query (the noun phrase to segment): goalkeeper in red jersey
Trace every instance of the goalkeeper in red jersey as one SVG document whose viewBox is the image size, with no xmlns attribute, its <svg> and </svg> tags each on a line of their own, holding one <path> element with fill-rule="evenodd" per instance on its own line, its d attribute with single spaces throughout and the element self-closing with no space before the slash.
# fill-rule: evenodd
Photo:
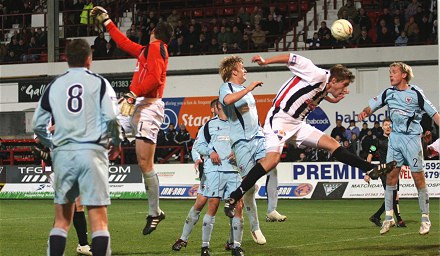
<svg viewBox="0 0 440 256">
<path fill-rule="evenodd" d="M 149 211 L 147 217 L 147 222 L 142 234 L 147 235 L 156 229 L 159 222 L 165 219 L 165 215 L 159 206 L 159 182 L 158 177 L 154 169 L 154 158 L 157 136 L 164 119 L 164 103 L 162 99 L 166 81 L 166 74 L 168 63 L 168 54 L 167 45 L 171 38 L 173 33 L 173 27 L 165 22 L 159 22 L 151 33 L 149 45 L 143 46 L 133 42 L 122 33 L 112 21 L 104 8 L 96 5 L 91 13 L 99 22 L 105 26 L 111 37 L 116 43 L 118 47 L 137 59 L 136 67 L 131 81 L 130 90 L 120 101 L 120 111 L 123 116 L 131 116 L 131 124 L 133 132 L 136 138 L 136 152 L 138 163 L 142 172 L 149 203 Z"/>
</svg>

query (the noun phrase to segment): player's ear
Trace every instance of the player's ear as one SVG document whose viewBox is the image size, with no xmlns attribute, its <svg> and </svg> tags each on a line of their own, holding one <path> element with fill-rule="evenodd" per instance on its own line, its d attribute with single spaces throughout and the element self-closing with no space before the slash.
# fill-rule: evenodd
<svg viewBox="0 0 440 256">
<path fill-rule="evenodd" d="M 88 55 L 90 56 L 86 59 L 84 66 L 85 67 L 88 69 L 90 69 L 92 62 L 92 55 Z"/>
</svg>

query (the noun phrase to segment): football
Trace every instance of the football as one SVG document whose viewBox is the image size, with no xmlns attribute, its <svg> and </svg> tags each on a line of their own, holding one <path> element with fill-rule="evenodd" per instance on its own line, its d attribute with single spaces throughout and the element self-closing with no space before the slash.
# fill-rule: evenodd
<svg viewBox="0 0 440 256">
<path fill-rule="evenodd" d="M 332 35 L 336 40 L 341 41 L 347 40 L 347 39 L 351 37 L 353 30 L 352 24 L 347 20 L 343 19 L 339 19 L 332 23 L 331 30 Z"/>
</svg>

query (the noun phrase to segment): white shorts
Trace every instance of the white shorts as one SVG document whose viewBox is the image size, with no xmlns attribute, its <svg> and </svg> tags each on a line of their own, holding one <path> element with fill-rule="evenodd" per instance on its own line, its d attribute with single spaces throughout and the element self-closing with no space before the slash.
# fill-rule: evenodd
<svg viewBox="0 0 440 256">
<path fill-rule="evenodd" d="M 295 119 L 283 111 L 281 111 L 272 116 L 267 116 L 263 130 L 266 141 L 266 152 L 277 152 L 281 153 L 285 143 L 292 144 L 297 147 L 312 147 L 316 148 L 319 140 L 324 134 L 323 132 L 308 124 L 306 122 Z"/>
<path fill-rule="evenodd" d="M 117 117 L 119 121 L 121 126 L 126 134 L 128 133 L 132 133 L 131 118 L 130 116 L 124 116 L 120 114 Z"/>
<path fill-rule="evenodd" d="M 131 122 L 133 129 L 133 133 L 136 138 L 144 138 L 150 140 L 154 143 L 158 142 L 157 141 L 157 136 L 161 126 L 164 120 L 164 103 L 161 99 L 157 98 L 145 98 L 136 102 L 135 110 L 132 117 Z"/>
</svg>

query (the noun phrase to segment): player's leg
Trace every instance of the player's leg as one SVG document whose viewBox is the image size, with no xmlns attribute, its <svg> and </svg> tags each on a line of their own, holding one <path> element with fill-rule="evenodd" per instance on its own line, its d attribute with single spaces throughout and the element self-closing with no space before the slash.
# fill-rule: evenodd
<svg viewBox="0 0 440 256">
<path fill-rule="evenodd" d="M 377 226 L 380 227 L 382 226 L 381 219 L 381 215 L 384 213 L 385 209 L 385 202 L 382 202 L 380 208 L 368 219 Z M 380 179 L 381 180 L 384 190 L 386 190 L 386 176 L 381 174 Z"/>
<path fill-rule="evenodd" d="M 236 255 L 238 256 L 245 255 L 241 245 L 242 244 L 243 232 L 244 223 L 243 218 L 243 200 L 240 200 L 237 204 L 234 217 L 231 220 L 232 233 L 231 235 L 233 241 L 231 251 L 232 255 Z M 241 176 L 237 173 L 225 173 L 225 178 L 226 176 L 227 182 L 226 187 L 222 196 L 223 199 L 226 199 L 226 195 L 230 194 L 230 192 L 236 189 L 239 185 L 241 181 Z"/>
<path fill-rule="evenodd" d="M 79 156 L 82 161 L 81 164 L 83 170 L 78 179 L 79 189 L 81 194 L 80 203 L 87 207 L 89 222 L 92 233 L 92 252 L 94 256 L 104 256 L 111 255 L 110 242 L 110 235 L 108 229 L 107 205 L 110 205 L 110 196 L 108 174 L 108 170 L 109 162 L 106 150 L 81 150 Z"/>
<path fill-rule="evenodd" d="M 87 222 L 85 217 L 84 208 L 80 203 L 80 197 L 78 197 L 75 201 L 75 205 L 73 219 L 73 225 L 75 228 L 77 234 L 78 240 L 78 245 L 76 251 L 78 254 L 83 255 L 92 255 L 91 250 L 91 249 L 88 242 L 87 227 Z"/>
<path fill-rule="evenodd" d="M 159 183 L 157 174 L 154 169 L 154 156 L 156 144 L 151 141 L 147 139 L 136 138 L 136 152 L 138 163 L 143 175 L 145 188 L 147 192 L 149 204 L 149 210 L 148 214 L 151 216 L 156 216 L 160 215 L 161 211 L 159 207 Z"/>
<path fill-rule="evenodd" d="M 145 99 L 137 105 L 131 121 L 133 127 L 136 132 L 136 152 L 138 163 L 143 175 L 145 187 L 148 197 L 149 210 L 147 217 L 147 223 L 143 230 L 143 234 L 145 235 L 149 234 L 155 230 L 159 222 L 165 219 L 165 215 L 159 206 L 159 182 L 158 177 L 154 169 L 154 159 L 157 136 L 164 118 L 164 105 L 162 101 L 152 101 L 149 99 Z"/>
<path fill-rule="evenodd" d="M 265 156 L 261 155 L 252 155 L 253 159 L 250 159 L 246 162 L 240 160 L 240 154 L 244 160 L 248 156 L 247 152 L 241 148 L 237 148 L 237 144 L 234 149 L 238 166 L 246 166 L 244 173 L 242 169 L 242 175 L 244 178 L 238 188 L 232 192 L 227 201 L 230 201 L 225 204 L 225 214 L 231 218 L 233 217 L 233 211 L 234 203 L 241 199 L 246 192 L 251 189 L 260 178 L 267 174 L 270 170 L 274 169 L 280 160 L 282 150 L 284 143 L 280 144 L 280 140 L 270 125 L 265 125 L 264 131 L 265 137 L 265 143 L 260 145 L 255 145 L 262 148 L 265 144 Z M 255 160 L 259 159 L 257 163 L 255 165 Z M 248 207 L 245 202 L 244 201 L 245 207 Z"/>
<path fill-rule="evenodd" d="M 107 207 L 102 205 L 98 206 L 87 206 L 89 220 L 92 232 L 92 252 L 94 256 L 104 256 L 111 255 L 110 242 L 110 234 L 108 228 Z"/>
<path fill-rule="evenodd" d="M 60 256 L 64 255 L 64 251 L 65 249 L 68 231 L 70 226 L 72 217 L 73 217 L 74 204 L 70 202 L 65 204 L 55 204 L 55 221 L 53 227 L 50 232 L 49 237 L 47 255 L 50 256 Z"/>
<path fill-rule="evenodd" d="M 257 206 L 255 196 L 256 191 L 255 186 L 255 185 L 247 191 L 248 192 L 243 195 L 243 198 L 244 208 L 248 217 L 250 224 L 250 229 L 253 240 L 258 244 L 262 244 L 261 245 L 266 243 L 266 239 L 262 233 L 260 227 L 258 217 Z"/>
<path fill-rule="evenodd" d="M 422 171 L 417 172 L 413 171 L 412 174 L 413 179 L 418 191 L 418 198 L 420 210 L 422 215 L 421 220 L 421 224 L 419 232 L 422 235 L 428 234 L 430 230 L 431 224 L 429 217 L 429 195 L 427 190 L 425 178 L 423 169 Z"/>
<path fill-rule="evenodd" d="M 176 251 L 180 251 L 182 247 L 186 247 L 187 246 L 188 238 L 199 219 L 200 217 L 200 213 L 207 201 L 207 197 L 203 196 L 203 194 L 198 192 L 195 204 L 192 207 L 188 213 L 185 222 L 182 233 L 179 239 L 173 244 L 172 249 Z"/>
<path fill-rule="evenodd" d="M 358 168 L 369 175 L 373 179 L 378 179 L 380 175 L 388 173 L 395 166 L 395 162 L 390 162 L 386 164 L 376 165 L 366 161 L 355 154 L 352 153 L 340 145 L 336 140 L 329 136 L 324 133 L 320 138 L 318 142 L 317 147 L 329 151 L 335 159 L 341 162 Z"/>
<path fill-rule="evenodd" d="M 281 222 L 285 221 L 288 218 L 284 215 L 282 215 L 277 211 L 278 195 L 278 177 L 277 168 L 273 168 L 267 175 L 266 183 L 267 201 L 268 205 L 266 217 L 266 221 L 268 222 L 272 222 L 276 221 Z"/>
<path fill-rule="evenodd" d="M 392 171 L 387 174 L 387 182 L 385 190 L 384 200 L 385 206 L 385 218 L 382 224 L 381 231 L 380 229 L 380 234 L 384 234 L 388 232 L 391 227 L 395 226 L 395 221 L 393 217 L 394 213 L 393 207 L 394 203 L 394 191 L 397 191 L 397 182 L 400 171 L 400 165 L 399 167 L 395 167 Z"/>
<path fill-rule="evenodd" d="M 220 202 L 220 198 L 218 197 L 211 197 L 213 198 L 208 198 L 208 205 L 206 214 L 204 215 L 202 229 L 202 242 L 201 255 L 210 255 L 209 251 L 212 232 L 215 221 L 215 216 Z"/>
<path fill-rule="evenodd" d="M 421 235 L 428 234 L 430 230 L 431 224 L 429 217 L 429 196 L 427 188 L 426 183 L 424 172 L 424 160 L 421 139 L 419 135 L 406 135 L 401 137 L 404 142 L 399 145 L 402 145 L 401 150 L 403 154 L 406 161 L 409 165 L 414 182 L 418 191 L 418 198 L 420 210 L 422 215 L 421 220 L 421 224 L 419 232 Z"/>
<path fill-rule="evenodd" d="M 391 172 L 387 174 L 387 178 L 384 198 L 385 200 L 385 219 L 380 230 L 380 234 L 384 234 L 388 232 L 391 227 L 395 225 L 395 222 L 393 217 L 394 213 L 393 207 L 394 201 L 394 191 L 397 191 L 397 184 L 399 177 L 400 170 L 405 161 L 404 157 L 402 153 L 400 145 L 404 141 L 401 141 L 401 137 L 391 134 L 389 138 L 388 148 L 387 153 L 387 162 L 392 161 L 396 161 L 397 165 Z"/>
<path fill-rule="evenodd" d="M 48 249 L 47 254 L 50 256 L 62 256 L 64 253 L 68 231 L 73 217 L 75 199 L 79 194 L 79 189 L 76 177 L 80 170 L 76 167 L 77 154 L 74 154 L 70 151 L 54 150 L 53 157 L 53 168 L 57 170 L 57 174 L 53 176 L 55 180 L 54 184 L 55 196 L 54 194 L 55 211 L 55 217 L 54 224 L 49 236 Z"/>
<path fill-rule="evenodd" d="M 394 204 L 393 206 L 394 214 L 396 217 L 397 222 L 396 225 L 398 227 L 406 227 L 406 223 L 403 220 L 401 216 L 399 204 L 399 196 L 398 191 L 399 193 L 399 188 L 400 184 L 398 179 L 397 188 L 397 189 L 393 195 Z"/>
</svg>

